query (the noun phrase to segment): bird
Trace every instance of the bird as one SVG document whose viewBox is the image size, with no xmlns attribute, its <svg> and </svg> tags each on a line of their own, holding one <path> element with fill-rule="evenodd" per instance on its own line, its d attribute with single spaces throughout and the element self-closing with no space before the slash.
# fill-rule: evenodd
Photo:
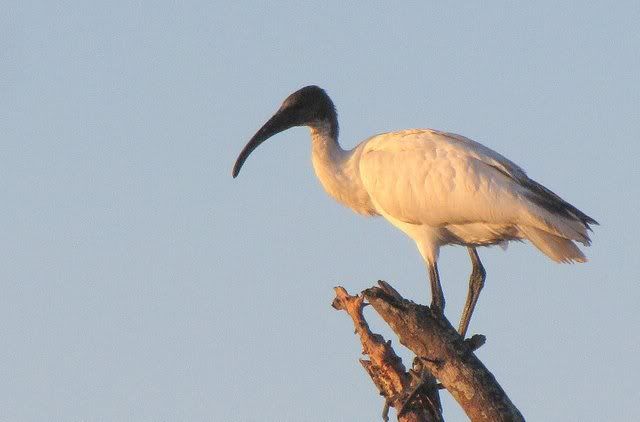
<svg viewBox="0 0 640 422">
<path fill-rule="evenodd" d="M 288 96 L 277 111 L 253 136 L 239 154 L 232 170 L 232 177 L 236 178 L 249 155 L 266 140 L 292 127 L 306 126 L 310 129 L 313 167 L 322 187 L 332 198 L 359 214 L 367 216 L 381 216 L 414 241 L 426 265 L 431 291 L 431 310 L 444 317 L 445 302 L 437 264 L 440 248 L 449 244 L 467 247 L 472 265 L 467 296 L 458 328 L 459 333 L 464 339 L 487 274 L 477 251 L 478 246 L 504 245 L 511 241 L 528 241 L 553 261 L 565 263 L 588 261 L 576 242 L 588 247 L 591 241 L 588 233 L 597 222 L 544 186 L 531 179 L 521 167 L 490 148 L 461 135 L 430 129 L 411 129 L 379 134 L 369 137 L 350 150 L 343 149 L 338 142 L 339 128 L 336 107 L 326 91 L 314 84 L 297 90 Z"/>
</svg>

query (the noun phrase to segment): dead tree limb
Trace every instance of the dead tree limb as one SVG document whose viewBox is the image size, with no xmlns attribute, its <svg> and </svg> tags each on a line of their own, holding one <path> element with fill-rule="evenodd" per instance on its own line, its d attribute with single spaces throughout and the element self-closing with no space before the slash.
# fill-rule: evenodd
<svg viewBox="0 0 640 422">
<path fill-rule="evenodd" d="M 425 370 L 421 377 L 425 384 L 435 386 L 436 379 L 448 390 L 473 422 L 524 421 L 523 417 L 507 396 L 494 377 L 473 353 L 485 340 L 481 335 L 465 341 L 447 320 L 431 311 L 429 307 L 416 304 L 403 298 L 387 283 L 380 282 L 380 287 L 375 287 L 365 290 L 362 295 L 368 301 L 399 337 L 400 342 L 415 353 L 419 362 Z M 415 413 L 421 405 L 430 410 L 429 416 L 433 417 L 433 387 L 427 394 L 419 389 L 422 384 L 411 383 L 401 376 L 395 389 L 380 388 L 389 381 L 379 382 L 372 374 L 372 378 L 389 404 L 399 410 L 399 420 L 421 421 L 430 419 L 401 419 L 410 410 Z M 378 359 L 372 357 L 378 354 L 383 357 L 392 354 L 399 361 L 393 350 L 380 353 L 365 345 L 372 341 L 369 337 L 374 338 L 362 316 L 362 297 L 360 301 L 358 322 L 343 304 L 346 291 L 340 294 L 340 288 L 336 288 L 337 296 L 333 307 L 347 310 L 354 320 L 354 324 L 363 344 L 363 352 L 369 354 L 374 365 L 379 365 Z M 390 379 L 384 370 L 376 373 L 385 380 Z M 380 341 L 391 349 L 391 345 L 378 336 Z M 395 368 L 406 374 L 404 366 Z M 382 359 L 382 365 L 389 360 Z"/>
<path fill-rule="evenodd" d="M 333 302 L 333 307 L 347 312 L 353 321 L 356 333 L 360 338 L 362 346 L 362 353 L 368 356 L 370 360 L 360 359 L 360 362 L 369 375 L 381 394 L 385 399 L 385 406 L 383 412 L 383 420 L 389 420 L 387 415 L 389 407 L 393 407 L 399 412 L 398 420 L 402 422 L 435 422 L 442 421 L 440 401 L 435 379 L 430 384 L 425 382 L 420 377 L 419 373 L 414 371 L 407 372 L 401 358 L 396 354 L 391 346 L 391 341 L 385 341 L 381 335 L 372 333 L 363 315 L 364 300 L 362 295 L 350 296 L 343 287 L 335 287 L 336 297 Z"/>
</svg>

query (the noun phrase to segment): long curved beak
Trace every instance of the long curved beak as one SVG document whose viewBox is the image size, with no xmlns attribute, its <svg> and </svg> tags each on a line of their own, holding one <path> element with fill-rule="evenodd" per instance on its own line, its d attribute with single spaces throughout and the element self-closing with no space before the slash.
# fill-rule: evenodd
<svg viewBox="0 0 640 422">
<path fill-rule="evenodd" d="M 232 173 L 233 178 L 236 178 L 249 155 L 261 144 L 269 138 L 276 134 L 294 126 L 294 124 L 290 123 L 285 115 L 280 112 L 278 112 L 273 116 L 260 128 L 243 149 L 240 153 L 234 165 Z"/>
</svg>

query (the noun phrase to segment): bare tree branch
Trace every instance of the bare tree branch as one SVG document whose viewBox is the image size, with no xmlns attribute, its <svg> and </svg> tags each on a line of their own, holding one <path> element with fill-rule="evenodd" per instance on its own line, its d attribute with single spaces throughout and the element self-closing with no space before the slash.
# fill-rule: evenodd
<svg viewBox="0 0 640 422">
<path fill-rule="evenodd" d="M 510 400 L 495 378 L 472 352 L 484 342 L 484 337 L 474 337 L 468 341 L 464 341 L 451 324 L 444 318 L 431 311 L 429 307 L 416 304 L 403 298 L 386 283 L 380 283 L 380 287 L 374 287 L 364 291 L 363 295 L 398 336 L 401 343 L 413 351 L 422 362 L 424 366 L 452 395 L 473 422 L 480 421 L 492 422 L 507 421 L 524 421 L 523 417 Z"/>
<path fill-rule="evenodd" d="M 381 395 L 385 397 L 385 407 L 383 411 L 383 419 L 388 420 L 388 407 L 394 407 L 398 412 L 398 420 L 402 422 L 435 422 L 442 421 L 440 402 L 435 377 L 425 378 L 420 375 L 422 371 L 411 370 L 407 372 L 401 358 L 397 356 L 391 345 L 391 341 L 385 341 L 381 335 L 372 333 L 363 315 L 362 310 L 364 306 L 363 296 L 350 296 L 343 287 L 335 287 L 336 297 L 333 302 L 333 307 L 347 312 L 353 320 L 356 334 L 360 337 L 363 354 L 368 355 L 369 360 L 360 359 L 360 362 L 377 387 Z"/>
</svg>

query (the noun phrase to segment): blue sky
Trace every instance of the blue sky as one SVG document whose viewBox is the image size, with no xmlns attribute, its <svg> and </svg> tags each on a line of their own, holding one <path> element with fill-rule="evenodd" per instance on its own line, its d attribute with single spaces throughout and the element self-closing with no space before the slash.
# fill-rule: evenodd
<svg viewBox="0 0 640 422">
<path fill-rule="evenodd" d="M 637 217 L 640 200 L 640 39 L 638 2 L 567 2 L 440 4 L 401 7 L 379 2 L 183 2 L 16 2 L 5 4 L 0 36 L 1 221 L 0 294 L 0 420 L 99 420 L 356 421 L 378 419 L 383 402 L 357 361 L 361 350 L 347 316 L 331 309 L 332 287 L 341 283 L 353 294 L 385 278 L 408 298 L 429 304 L 426 270 L 412 241 L 381 219 L 364 219 L 330 200 L 321 189 L 311 169 L 308 130 L 300 128 L 280 134 L 251 155 L 238 180 L 230 178 L 231 167 L 239 150 L 289 93 L 312 82 L 326 88 L 339 109 L 342 145 L 349 148 L 372 134 L 411 127 L 429 127 L 463 134 L 487 145 L 521 165 L 535 178 L 599 221 L 585 265 L 557 265 L 526 243 L 479 251 L 489 275 L 469 330 L 489 337 L 478 353 L 528 420 L 630 420 L 637 414 L 640 277 Z M 464 248 L 444 248 L 440 266 L 450 320 L 457 321 L 465 296 L 470 265 Z M 466 420 L 456 405 L 444 394 L 446 420 Z M 398 342 L 371 312 L 367 313 L 374 329 Z M 397 346 L 408 365 L 411 354 Z"/>
</svg>

